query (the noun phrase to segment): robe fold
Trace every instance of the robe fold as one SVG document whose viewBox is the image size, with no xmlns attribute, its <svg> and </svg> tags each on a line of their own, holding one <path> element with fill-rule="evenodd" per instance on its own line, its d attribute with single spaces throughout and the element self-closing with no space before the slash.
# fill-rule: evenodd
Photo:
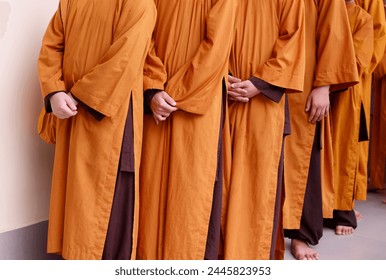
<svg viewBox="0 0 386 280">
<path fill-rule="evenodd" d="M 139 173 L 142 136 L 143 102 L 143 66 L 150 43 L 156 17 L 156 10 L 152 1 L 114 0 L 93 0 L 85 1 L 61 0 L 59 6 L 48 27 L 44 36 L 38 62 L 39 76 L 43 98 L 57 91 L 72 92 L 84 105 L 106 116 L 99 122 L 85 106 L 78 106 L 77 116 L 67 119 L 57 119 L 55 125 L 56 141 L 49 221 L 48 238 L 48 252 L 61 254 L 65 259 L 101 259 L 105 243 L 118 171 L 119 161 L 124 130 L 131 97 L 133 108 L 134 150 L 135 174 Z M 132 258 L 135 258 L 139 211 L 138 180 L 136 175 L 132 254 Z"/>
<path fill-rule="evenodd" d="M 247 103 L 235 102 L 229 102 L 229 118 L 230 124 L 229 135 L 225 137 L 225 142 L 230 141 L 230 145 L 226 145 L 226 160 L 223 207 L 223 259 L 270 259 L 273 235 L 279 165 L 281 157 L 285 115 L 285 98 L 281 98 L 276 102 L 270 98 L 264 92 L 252 98 Z M 304 17 L 303 0 L 263 0 L 259 1 L 239 0 L 237 10 L 234 41 L 231 52 L 230 63 L 230 72 L 235 77 L 245 80 L 255 77 L 273 86 L 284 89 L 288 92 L 301 92 L 303 88 L 304 66 L 305 62 L 304 27 Z"/>
<path fill-rule="evenodd" d="M 283 221 L 285 229 L 299 229 L 300 225 L 308 179 L 313 144 L 316 130 L 315 125 L 308 121 L 309 115 L 305 110 L 307 99 L 313 88 L 330 85 L 333 90 L 344 89 L 358 82 L 358 76 L 355 61 L 355 56 L 347 13 L 344 1 L 328 0 L 315 1 L 311 0 L 304 0 L 306 15 L 306 68 L 304 80 L 304 91 L 300 94 L 289 95 L 289 104 L 291 119 L 291 134 L 285 138 L 284 165 L 285 191 L 284 216 Z M 332 178 L 333 169 L 331 139 L 329 117 L 321 121 L 321 163 L 321 175 L 323 188 L 324 216 L 332 216 L 334 192 Z"/>
<path fill-rule="evenodd" d="M 141 201 L 138 255 L 138 259 L 183 259 L 204 260 L 218 164 L 218 144 L 219 144 L 223 95 L 223 82 L 228 72 L 228 61 L 232 38 L 236 4 L 236 0 L 195 0 L 189 1 L 167 0 L 155 0 L 158 16 L 151 50 L 145 64 L 144 75 L 144 90 L 154 89 L 165 90 L 177 103 L 178 111 L 173 112 L 165 121 L 156 125 L 151 115 L 144 116 L 144 140 L 140 175 L 141 189 Z"/>
</svg>

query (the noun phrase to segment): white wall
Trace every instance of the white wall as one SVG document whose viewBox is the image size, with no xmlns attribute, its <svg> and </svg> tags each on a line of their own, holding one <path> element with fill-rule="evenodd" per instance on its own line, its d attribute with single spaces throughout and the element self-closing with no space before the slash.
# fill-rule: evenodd
<svg viewBox="0 0 386 280">
<path fill-rule="evenodd" d="M 12 0 L 6 1 L 0 0 L 0 233 L 16 229 L 43 221 L 48 219 L 50 187 L 53 157 L 53 146 L 44 143 L 38 136 L 36 126 L 38 116 L 42 103 L 37 73 L 37 59 L 43 34 L 50 19 L 57 8 L 59 0 Z"/>
</svg>

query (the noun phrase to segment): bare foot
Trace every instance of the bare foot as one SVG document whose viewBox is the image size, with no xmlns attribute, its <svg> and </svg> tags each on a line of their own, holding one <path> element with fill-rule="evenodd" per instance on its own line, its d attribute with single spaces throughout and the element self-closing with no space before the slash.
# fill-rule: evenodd
<svg viewBox="0 0 386 280">
<path fill-rule="evenodd" d="M 338 235 L 348 235 L 352 234 L 354 230 L 353 227 L 347 226 L 336 226 L 335 233 Z"/>
<path fill-rule="evenodd" d="M 359 222 L 362 218 L 363 217 L 361 213 L 358 211 L 354 209 L 355 214 L 357 222 L 358 220 Z"/>
<path fill-rule="evenodd" d="M 291 252 L 296 259 L 299 260 L 317 260 L 319 259 L 319 255 L 316 251 L 309 247 L 307 243 L 301 240 L 297 239 L 291 239 Z"/>
</svg>

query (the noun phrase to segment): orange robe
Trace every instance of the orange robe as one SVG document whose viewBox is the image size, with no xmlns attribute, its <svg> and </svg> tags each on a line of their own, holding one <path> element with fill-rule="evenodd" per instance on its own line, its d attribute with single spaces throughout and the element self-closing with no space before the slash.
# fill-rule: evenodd
<svg viewBox="0 0 386 280">
<path fill-rule="evenodd" d="M 65 259 L 101 259 L 106 238 L 115 187 L 124 129 L 129 107 L 130 98 L 132 98 L 134 124 L 135 170 L 138 175 L 142 137 L 143 99 L 142 90 L 143 82 L 143 66 L 150 43 L 156 16 L 156 10 L 152 1 L 119 0 L 115 1 L 105 0 L 94 6 L 94 1 L 61 0 L 57 11 L 51 21 L 44 36 L 38 64 L 43 99 L 50 93 L 61 91 L 71 92 L 82 102 L 105 116 L 103 120 L 97 121 L 83 106 L 78 106 L 78 113 L 75 117 L 56 121 L 56 142 L 49 222 L 48 243 L 48 252 L 61 254 Z M 136 199 L 134 221 L 132 258 L 135 258 L 135 252 L 139 210 L 139 199 Z M 138 179 L 134 196 L 138 197 Z"/>
<path fill-rule="evenodd" d="M 362 85 L 367 69 L 370 65 L 373 53 L 373 26 L 372 17 L 360 7 L 354 3 L 346 3 L 352 33 L 360 82 L 346 91 L 332 94 L 331 99 L 332 132 L 334 164 L 335 209 L 348 211 L 353 209 L 353 195 L 357 186 L 356 177 L 359 161 L 359 140 L 361 120 L 361 106 L 363 102 L 361 93 Z"/>
<path fill-rule="evenodd" d="M 372 127 L 370 147 L 370 181 L 371 187 L 380 190 L 385 188 L 385 176 L 386 154 L 386 53 L 385 55 L 374 72 L 374 103 L 372 122 Z"/>
<path fill-rule="evenodd" d="M 145 89 L 156 89 L 165 90 L 177 103 L 179 110 L 175 112 L 165 121 L 156 126 L 152 116 L 144 116 L 144 139 L 141 170 L 141 203 L 138 254 L 139 259 L 184 259 L 203 260 L 205 252 L 217 168 L 219 136 L 223 97 L 223 81 L 227 76 L 229 55 L 232 39 L 236 2 L 232 0 L 195 0 L 189 1 L 167 0 L 155 0 L 158 13 L 158 18 L 153 36 L 154 44 L 145 66 Z"/>
<path fill-rule="evenodd" d="M 370 66 L 368 67 L 363 80 L 361 92 L 366 117 L 367 131 L 370 136 L 370 121 L 371 99 L 372 74 L 383 57 L 386 43 L 386 28 L 384 8 L 382 0 L 355 0 L 356 3 L 371 15 L 373 19 L 374 41 L 374 50 L 372 60 Z M 363 200 L 367 198 L 368 178 L 368 165 L 369 145 L 369 141 L 360 142 L 360 151 L 359 166 L 357 176 L 357 184 L 356 191 L 354 195 L 356 200 Z"/>
<path fill-rule="evenodd" d="M 224 246 L 222 255 L 226 259 L 270 259 L 274 224 L 275 205 L 278 176 L 278 168 L 282 150 L 285 111 L 284 110 L 285 100 L 283 96 L 278 104 L 261 93 L 251 99 L 248 103 L 234 102 L 230 103 L 229 108 L 231 152 L 231 165 L 225 172 L 223 223 Z M 289 92 L 301 92 L 303 88 L 305 55 L 304 34 L 304 9 L 302 0 L 281 0 L 263 1 L 239 0 L 236 19 L 234 42 L 232 48 L 230 62 L 230 71 L 232 75 L 243 80 L 253 77 L 260 79 L 269 84 L 285 89 Z"/>
<path fill-rule="evenodd" d="M 304 91 L 300 94 L 289 95 L 289 104 L 291 116 L 291 135 L 285 138 L 284 167 L 285 192 L 284 215 L 283 221 L 285 229 L 299 229 L 302 214 L 307 183 L 312 149 L 315 135 L 315 125 L 308 121 L 309 114 L 304 110 L 308 96 L 313 88 L 330 85 L 332 89 L 345 88 L 359 81 L 355 61 L 355 56 L 347 13 L 344 1 L 328 0 L 321 0 L 317 1 L 305 0 L 306 22 L 306 68 L 304 80 Z M 332 178 L 333 169 L 331 139 L 329 123 L 329 117 L 322 120 L 321 137 L 322 142 L 321 161 L 322 190 L 324 216 L 332 216 L 334 192 Z"/>
</svg>

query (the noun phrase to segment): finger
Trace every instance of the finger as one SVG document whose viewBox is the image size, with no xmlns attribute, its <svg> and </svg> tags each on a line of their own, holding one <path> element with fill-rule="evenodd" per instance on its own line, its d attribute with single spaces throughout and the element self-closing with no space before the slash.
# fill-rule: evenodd
<svg viewBox="0 0 386 280">
<path fill-rule="evenodd" d="M 156 116 L 158 120 L 158 121 L 162 122 L 160 121 L 164 121 L 168 118 L 166 117 L 161 114 L 156 114 Z"/>
<path fill-rule="evenodd" d="M 316 110 L 313 106 L 311 109 L 311 111 L 309 115 L 309 122 L 312 122 L 313 124 L 315 116 L 316 112 Z"/>
<path fill-rule="evenodd" d="M 75 112 L 71 110 L 67 107 L 66 108 L 62 108 L 54 112 L 54 115 L 61 119 L 67 119 L 76 115 L 77 114 L 76 110 Z"/>
<path fill-rule="evenodd" d="M 67 95 L 69 95 L 76 106 L 78 105 L 78 103 L 74 97 L 73 96 L 71 92 L 69 92 L 69 94 Z"/>
<path fill-rule="evenodd" d="M 77 107 L 75 103 L 73 98 L 71 96 L 67 96 L 66 100 L 65 98 L 66 104 L 68 107 L 69 108 L 73 111 L 76 111 L 77 109 Z"/>
<path fill-rule="evenodd" d="M 325 116 L 326 118 L 329 114 L 330 111 L 329 108 L 330 110 L 329 106 L 328 106 L 325 111 Z"/>
<path fill-rule="evenodd" d="M 248 90 L 243 88 L 238 88 L 234 90 L 237 90 L 235 91 L 242 95 L 247 95 L 248 94 Z"/>
<path fill-rule="evenodd" d="M 249 102 L 249 98 L 246 97 L 235 92 L 231 91 L 232 92 L 228 92 L 228 98 L 233 101 L 245 102 Z"/>
<path fill-rule="evenodd" d="M 159 124 L 161 120 L 161 116 L 158 114 L 153 114 L 153 117 L 157 125 Z"/>
<path fill-rule="evenodd" d="M 238 88 L 242 88 L 246 87 L 246 85 L 245 81 L 241 81 L 241 82 L 232 83 L 231 87 L 234 89 Z"/>
<path fill-rule="evenodd" d="M 176 106 L 177 104 L 173 98 L 169 96 L 166 92 L 164 92 L 163 97 L 166 102 L 172 106 Z"/>
<path fill-rule="evenodd" d="M 246 89 L 240 88 L 232 88 L 231 91 L 240 95 L 246 95 L 248 92 Z"/>
<path fill-rule="evenodd" d="M 325 108 L 323 108 L 320 110 L 320 114 L 318 120 L 318 121 L 322 121 L 324 119 L 325 115 Z"/>
<path fill-rule="evenodd" d="M 178 110 L 178 108 L 170 105 L 166 102 L 165 102 L 161 104 L 160 105 L 158 108 L 159 111 L 169 113 L 169 114 L 177 110 Z"/>
<path fill-rule="evenodd" d="M 245 97 L 240 97 L 236 98 L 237 100 L 237 101 L 245 103 L 248 103 L 250 99 Z"/>
<path fill-rule="evenodd" d="M 228 95 L 231 96 L 232 96 L 232 97 L 235 101 L 248 102 L 249 102 L 250 98 L 247 97 L 236 92 L 232 92 Z"/>
<path fill-rule="evenodd" d="M 74 111 L 66 105 L 64 105 L 60 107 L 58 111 L 60 114 L 68 118 L 69 117 L 75 116 L 74 115 L 78 112 Z"/>
<path fill-rule="evenodd" d="M 320 112 L 320 115 L 318 121 L 319 121 L 323 120 L 326 116 L 326 108 L 322 108 Z"/>
<path fill-rule="evenodd" d="M 236 83 L 241 82 L 241 79 L 234 77 L 230 75 L 228 75 L 228 79 L 230 83 Z"/>
<path fill-rule="evenodd" d="M 169 117 L 172 112 L 170 112 L 162 110 L 157 110 L 156 113 L 161 116 L 166 118 Z"/>
<path fill-rule="evenodd" d="M 315 115 L 315 122 L 321 121 L 324 117 L 324 113 L 323 108 L 318 108 Z"/>
<path fill-rule="evenodd" d="M 156 111 L 158 112 L 156 113 L 167 113 L 169 114 L 179 109 L 176 107 L 174 107 L 165 102 L 162 103 L 158 106 Z"/>
<path fill-rule="evenodd" d="M 157 118 L 155 114 L 153 114 L 153 117 L 154 121 L 156 124 L 157 126 L 159 124 L 159 120 Z"/>
<path fill-rule="evenodd" d="M 65 118 L 69 118 L 74 116 L 77 115 L 77 111 L 72 111 L 71 109 L 67 109 L 69 110 L 66 110 L 65 114 L 64 112 Z"/>
<path fill-rule="evenodd" d="M 317 109 L 316 110 L 314 117 L 312 121 L 314 123 L 318 121 L 319 121 L 321 114 L 321 109 L 319 108 Z"/>
<path fill-rule="evenodd" d="M 305 107 L 305 111 L 308 112 L 310 110 L 311 106 L 311 98 L 307 98 L 306 106 Z"/>
<path fill-rule="evenodd" d="M 232 98 L 236 98 L 242 96 L 242 95 L 232 90 L 233 91 L 228 91 L 228 95 L 234 97 Z"/>
<path fill-rule="evenodd" d="M 318 117 L 318 121 L 319 121 L 323 120 L 325 116 L 325 112 L 324 108 L 320 108 Z"/>
</svg>

